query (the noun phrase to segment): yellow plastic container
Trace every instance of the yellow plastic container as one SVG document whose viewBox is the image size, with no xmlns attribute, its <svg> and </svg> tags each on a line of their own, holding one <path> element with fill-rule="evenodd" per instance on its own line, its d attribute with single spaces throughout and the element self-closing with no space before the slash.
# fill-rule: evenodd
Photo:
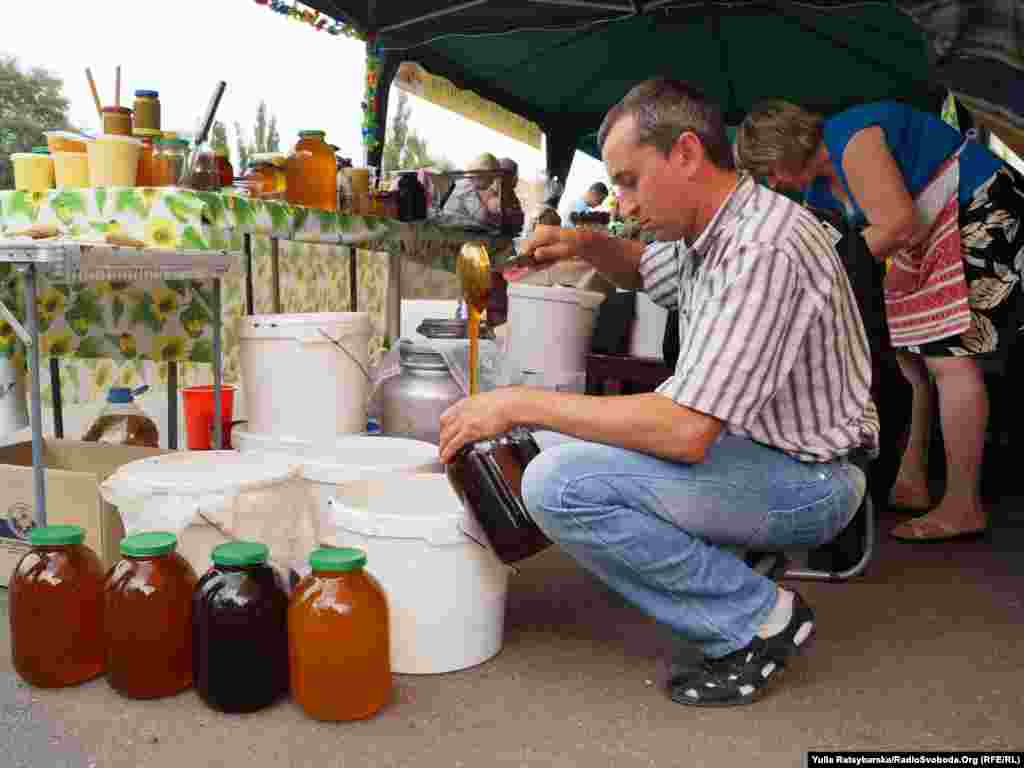
<svg viewBox="0 0 1024 768">
<path fill-rule="evenodd" d="M 51 155 L 60 152 L 86 153 L 86 148 L 87 138 L 78 134 L 68 131 L 57 130 L 44 132 Z"/>
<path fill-rule="evenodd" d="M 116 186 L 127 187 L 136 186 L 139 160 L 142 150 L 142 141 L 128 136 L 114 135 L 104 135 L 88 143 L 89 186 L 94 187 Z"/>
<path fill-rule="evenodd" d="M 57 152 L 50 155 L 53 159 L 56 187 L 83 188 L 89 186 L 89 165 L 87 152 Z"/>
<path fill-rule="evenodd" d="M 14 170 L 15 189 L 22 191 L 37 192 L 44 192 L 54 187 L 54 166 L 52 158 L 48 155 L 31 153 L 15 153 L 10 156 Z"/>
</svg>

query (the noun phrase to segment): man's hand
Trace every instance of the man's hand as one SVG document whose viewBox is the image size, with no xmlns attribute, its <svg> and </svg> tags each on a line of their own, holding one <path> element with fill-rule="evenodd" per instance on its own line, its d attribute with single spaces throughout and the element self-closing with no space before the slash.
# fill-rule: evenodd
<svg viewBox="0 0 1024 768">
<path fill-rule="evenodd" d="M 510 430 L 515 424 L 517 405 L 525 395 L 526 390 L 518 387 L 505 387 L 493 391 L 462 399 L 451 406 L 442 415 L 440 421 L 440 459 L 447 464 L 452 460 L 460 448 L 469 443 L 494 437 Z"/>
<path fill-rule="evenodd" d="M 548 264 L 558 261 L 585 260 L 584 250 L 579 235 L 580 230 L 549 225 L 537 225 L 531 235 L 521 247 L 520 252 L 530 256 L 539 264 Z"/>
<path fill-rule="evenodd" d="M 642 242 L 611 237 L 604 233 L 583 228 L 566 228 L 547 225 L 537 225 L 532 235 L 519 249 L 521 253 L 531 256 L 536 264 L 543 267 L 554 262 L 580 260 L 588 263 L 619 287 L 633 289 L 642 288 L 638 268 L 646 246 Z"/>
</svg>

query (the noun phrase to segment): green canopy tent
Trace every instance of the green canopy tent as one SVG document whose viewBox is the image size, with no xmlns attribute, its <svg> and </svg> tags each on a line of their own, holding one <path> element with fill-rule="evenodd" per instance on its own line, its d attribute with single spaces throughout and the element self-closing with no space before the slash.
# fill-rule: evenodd
<svg viewBox="0 0 1024 768">
<path fill-rule="evenodd" d="M 485 0 L 385 3 L 372 0 L 310 0 L 310 6 L 373 36 L 381 51 L 377 128 L 381 144 L 386 125 L 388 85 L 402 61 L 411 61 L 537 123 L 547 136 L 548 170 L 564 178 L 576 147 L 596 155 L 595 133 L 605 112 L 636 82 L 660 74 L 694 81 L 723 105 L 728 123 L 736 124 L 755 101 L 769 97 L 786 98 L 827 113 L 867 100 L 896 97 L 937 111 L 947 87 L 972 95 L 1003 119 L 1024 128 L 1019 25 L 1014 0 L 991 0 L 980 12 L 974 3 L 951 0 L 937 4 L 928 0 L 841 2 L 828 0 Z"/>
</svg>

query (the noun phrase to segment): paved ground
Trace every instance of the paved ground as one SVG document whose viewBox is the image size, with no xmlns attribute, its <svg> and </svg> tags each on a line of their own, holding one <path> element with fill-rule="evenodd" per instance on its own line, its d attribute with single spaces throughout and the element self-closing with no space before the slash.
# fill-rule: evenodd
<svg viewBox="0 0 1024 768">
<path fill-rule="evenodd" d="M 819 632 L 815 647 L 789 669 L 777 692 L 755 706 L 729 710 L 696 710 L 671 703 L 661 690 L 667 659 L 679 648 L 671 636 L 598 584 L 559 553 L 550 550 L 527 562 L 511 587 L 505 648 L 497 658 L 475 669 L 442 676 L 397 676 L 395 703 L 370 722 L 324 725 L 307 719 L 290 700 L 250 716 L 226 716 L 207 710 L 192 691 L 161 701 L 133 702 L 115 695 L 102 680 L 58 692 L 27 689 L 10 667 L 5 591 L 0 590 L 0 765 L 6 768 L 135 768 L 307 766 L 372 767 L 611 766 L 743 765 L 751 760 L 764 767 L 801 765 L 810 748 L 1024 749 L 1024 716 L 1020 693 L 1024 667 L 1018 647 L 1024 624 L 1024 498 L 1003 496 L 996 512 L 998 529 L 987 539 L 938 545 L 904 545 L 882 537 L 879 557 L 867 576 L 849 584 L 797 584 L 818 613 Z"/>
</svg>

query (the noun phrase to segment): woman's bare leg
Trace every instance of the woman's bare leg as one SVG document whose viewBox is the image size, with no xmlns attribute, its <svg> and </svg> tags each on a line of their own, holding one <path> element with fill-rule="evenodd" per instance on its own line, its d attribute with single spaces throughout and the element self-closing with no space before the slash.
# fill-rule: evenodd
<svg viewBox="0 0 1024 768">
<path fill-rule="evenodd" d="M 933 391 L 931 378 L 922 356 L 898 350 L 896 355 L 902 375 L 911 385 L 913 391 L 909 436 L 889 499 L 890 505 L 925 511 L 932 505 L 928 488 L 928 452 L 933 414 Z"/>
<path fill-rule="evenodd" d="M 924 361 L 937 382 L 939 409 L 946 453 L 947 481 L 946 492 L 940 503 L 926 516 L 913 520 L 896 530 L 897 535 L 926 538 L 985 529 L 986 517 L 980 495 L 980 480 L 985 434 L 989 412 L 989 402 L 982 371 L 972 357 L 927 357 Z"/>
</svg>

